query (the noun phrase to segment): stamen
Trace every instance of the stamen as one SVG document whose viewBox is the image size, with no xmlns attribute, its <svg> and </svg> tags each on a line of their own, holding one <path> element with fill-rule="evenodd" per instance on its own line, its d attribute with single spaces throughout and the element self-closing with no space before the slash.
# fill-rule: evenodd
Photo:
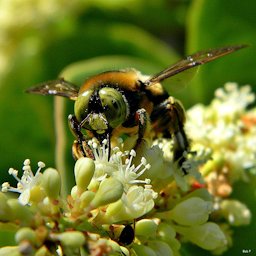
<svg viewBox="0 0 256 256">
<path fill-rule="evenodd" d="M 38 167 L 40 168 L 44 168 L 45 167 L 45 163 L 41 161 L 38 162 Z"/>
</svg>

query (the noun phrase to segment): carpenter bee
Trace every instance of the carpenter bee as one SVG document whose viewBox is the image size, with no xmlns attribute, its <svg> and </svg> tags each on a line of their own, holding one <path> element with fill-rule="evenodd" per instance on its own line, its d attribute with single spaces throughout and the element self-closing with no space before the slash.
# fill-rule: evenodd
<svg viewBox="0 0 256 256">
<path fill-rule="evenodd" d="M 181 166 L 184 159 L 184 152 L 189 152 L 189 142 L 184 130 L 185 112 L 181 102 L 168 95 L 160 82 L 168 78 L 194 67 L 204 64 L 245 47 L 245 45 L 239 45 L 198 52 L 189 56 L 164 70 L 152 76 L 145 76 L 135 69 L 117 70 L 104 72 L 96 75 L 86 80 L 80 88 L 62 78 L 40 84 L 27 90 L 27 92 L 45 95 L 63 96 L 75 101 L 74 106 L 74 115 L 69 115 L 68 118 L 71 130 L 77 139 L 74 142 L 72 151 L 75 159 L 84 156 L 94 158 L 91 150 L 87 143 L 84 131 L 92 137 L 96 137 L 101 142 L 107 140 L 109 148 L 111 140 L 123 134 L 131 135 L 136 133 L 137 139 L 134 148 L 138 147 L 145 136 L 148 127 L 150 126 L 151 134 L 155 137 L 161 136 L 166 137 L 172 136 L 174 142 L 173 153 L 173 159 Z"/>
</svg>

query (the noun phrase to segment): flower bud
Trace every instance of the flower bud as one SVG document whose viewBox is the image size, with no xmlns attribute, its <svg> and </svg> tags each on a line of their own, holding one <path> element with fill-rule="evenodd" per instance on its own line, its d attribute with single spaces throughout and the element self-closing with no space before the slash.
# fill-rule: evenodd
<svg viewBox="0 0 256 256">
<path fill-rule="evenodd" d="M 179 250 L 181 246 L 180 242 L 176 239 L 176 232 L 174 228 L 170 225 L 164 222 L 163 222 L 158 225 L 157 234 L 158 235 L 157 237 L 161 240 L 165 242 L 171 247 L 173 251 L 179 251 Z"/>
<path fill-rule="evenodd" d="M 36 232 L 30 228 L 26 227 L 22 227 L 24 228 L 21 228 L 17 231 L 15 235 L 15 239 L 18 244 L 22 242 L 23 241 L 29 241 L 31 245 L 32 244 L 35 244 L 37 240 L 36 236 Z"/>
<path fill-rule="evenodd" d="M 77 185 L 76 185 L 72 187 L 71 191 L 71 195 L 74 200 L 77 200 L 75 199 L 79 198 L 78 193 L 78 189 Z"/>
<path fill-rule="evenodd" d="M 162 241 L 155 241 L 157 240 L 148 242 L 148 246 L 155 251 L 156 255 L 174 256 L 172 255 L 174 255 L 172 250 L 168 244 Z"/>
<path fill-rule="evenodd" d="M 1 256 L 4 255 L 19 256 L 21 255 L 19 251 L 19 247 L 17 246 L 7 246 L 5 247 L 1 247 L 0 250 L 0 254 Z"/>
<path fill-rule="evenodd" d="M 48 256 L 49 255 L 49 251 L 46 246 L 43 246 L 41 247 L 36 251 L 35 256 Z"/>
<path fill-rule="evenodd" d="M 214 250 L 220 247 L 226 246 L 227 240 L 223 232 L 217 224 L 210 222 L 204 223 L 206 224 L 196 226 L 188 227 L 175 226 L 176 231 L 181 234 L 185 236 L 186 238 L 200 247 L 207 250 Z"/>
<path fill-rule="evenodd" d="M 17 219 L 21 221 L 21 223 L 30 223 L 33 217 L 33 215 L 31 211 L 30 211 L 28 207 L 21 204 L 19 202 L 17 199 L 8 199 L 7 203 L 11 210 L 12 216 L 13 214 L 12 219 Z"/>
<path fill-rule="evenodd" d="M 61 183 L 60 176 L 57 170 L 56 170 L 52 168 L 49 168 L 45 170 L 42 176 L 42 186 L 44 189 L 46 194 L 49 198 L 54 199 L 58 198 L 58 197 L 60 193 Z"/>
<path fill-rule="evenodd" d="M 0 221 L 8 221 L 12 219 L 12 215 L 11 210 L 8 204 L 7 203 L 8 198 L 1 192 L 0 193 Z"/>
<path fill-rule="evenodd" d="M 204 200 L 205 201 L 212 201 L 213 199 L 212 195 L 209 192 L 206 188 L 198 188 L 200 189 L 196 189 L 188 194 L 182 198 L 182 201 L 186 200 L 186 199 L 194 197 L 198 197 Z"/>
<path fill-rule="evenodd" d="M 170 225 L 164 222 L 163 222 L 159 224 L 158 227 L 157 231 L 159 236 L 165 240 L 166 239 L 175 238 L 176 234 L 175 229 Z"/>
<path fill-rule="evenodd" d="M 121 183 L 121 182 L 114 178 L 110 177 L 105 179 L 100 183 L 100 184 L 99 188 L 95 195 L 95 196 L 90 205 L 94 208 L 108 204 L 109 204 L 116 201 L 121 198 L 121 197 L 123 193 L 123 186 Z"/>
<path fill-rule="evenodd" d="M 108 240 L 103 239 L 99 239 L 99 242 L 101 242 L 105 244 L 111 248 L 113 254 L 110 255 L 125 255 L 129 256 L 130 255 L 128 250 L 124 247 L 122 247 L 116 242 L 112 240 L 106 239 Z M 128 251 L 128 255 L 127 253 Z"/>
<path fill-rule="evenodd" d="M 158 227 L 155 221 L 150 219 L 143 219 L 136 222 L 135 231 L 136 235 L 145 237 L 146 238 L 150 238 L 148 237 L 154 238 L 156 235 L 157 227 Z"/>
<path fill-rule="evenodd" d="M 173 220 L 179 224 L 184 225 L 190 226 L 197 225 L 205 223 L 208 219 L 209 215 L 212 210 L 212 203 L 208 201 L 204 201 L 203 199 L 197 197 L 193 197 L 181 202 L 174 207 L 171 211 L 171 216 L 170 216 Z"/>
<path fill-rule="evenodd" d="M 75 175 L 75 178 L 78 189 L 83 191 L 86 190 L 94 174 L 95 170 L 95 164 L 93 160 L 89 158 L 83 157 L 81 158 L 79 158 L 76 162 L 74 171 Z"/>
<path fill-rule="evenodd" d="M 157 256 L 156 252 L 148 246 L 147 246 L 140 244 L 133 244 L 132 247 L 133 249 L 136 253 L 136 255 L 145 256 Z"/>
<path fill-rule="evenodd" d="M 247 206 L 240 202 L 236 200 L 223 200 L 220 205 L 220 207 L 221 211 L 226 219 L 228 219 L 229 223 L 234 226 L 248 225 L 250 223 L 251 219 L 251 213 Z"/>
<path fill-rule="evenodd" d="M 99 215 L 95 218 L 100 218 L 99 222 L 106 223 L 111 223 L 118 222 L 124 220 L 130 219 L 129 216 L 125 210 L 125 208 L 124 204 L 122 200 L 117 200 L 116 202 L 109 204 L 104 215 Z"/>
<path fill-rule="evenodd" d="M 91 191 L 86 191 L 82 193 L 80 197 L 80 205 L 79 205 L 82 209 L 87 207 L 93 199 L 95 197 L 95 193 Z"/>
<path fill-rule="evenodd" d="M 54 235 L 54 239 L 55 238 L 60 241 L 63 246 L 65 246 L 73 248 L 78 248 L 84 244 L 85 242 L 85 238 L 83 234 L 81 232 L 77 231 L 68 231 L 58 234 Z"/>
</svg>

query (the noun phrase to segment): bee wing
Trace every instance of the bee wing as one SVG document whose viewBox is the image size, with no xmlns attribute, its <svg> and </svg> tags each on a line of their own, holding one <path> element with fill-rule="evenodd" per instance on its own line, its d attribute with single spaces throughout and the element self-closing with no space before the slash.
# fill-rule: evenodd
<svg viewBox="0 0 256 256">
<path fill-rule="evenodd" d="M 243 48 L 247 46 L 248 45 L 238 45 L 234 46 L 231 46 L 203 51 L 201 51 L 189 56 L 173 65 L 170 67 L 160 72 L 148 79 L 145 83 L 146 86 L 151 86 L 168 78 L 176 75 L 182 72 L 203 64 L 207 63 L 221 57 L 226 55 Z M 192 72 L 188 70 L 188 74 L 190 72 L 189 76 L 193 77 Z"/>
<path fill-rule="evenodd" d="M 71 83 L 66 81 L 63 79 L 56 79 L 58 80 L 47 81 L 49 82 L 44 82 L 26 90 L 26 92 L 31 93 L 45 95 L 50 95 L 66 97 L 72 100 L 76 100 L 78 95 L 79 87 Z"/>
</svg>

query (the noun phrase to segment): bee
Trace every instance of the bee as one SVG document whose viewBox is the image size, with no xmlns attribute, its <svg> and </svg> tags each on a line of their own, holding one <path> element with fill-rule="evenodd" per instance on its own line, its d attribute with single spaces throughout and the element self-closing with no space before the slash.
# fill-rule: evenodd
<svg viewBox="0 0 256 256">
<path fill-rule="evenodd" d="M 189 141 L 184 130 L 185 118 L 185 111 L 181 102 L 168 94 L 160 82 L 168 78 L 192 68 L 209 62 L 236 51 L 245 47 L 245 45 L 237 45 L 199 52 L 189 56 L 164 70 L 152 76 L 144 76 L 138 71 L 134 69 L 119 70 L 107 71 L 88 78 L 80 88 L 68 81 L 62 78 L 40 84 L 27 90 L 27 92 L 36 94 L 60 96 L 68 98 L 75 101 L 74 106 L 74 114 L 68 116 L 69 125 L 76 138 L 73 144 L 72 151 L 75 159 L 85 156 L 93 158 L 92 152 L 87 143 L 88 141 L 86 134 L 90 137 L 96 137 L 100 142 L 107 141 L 109 148 L 112 139 L 125 134 L 129 135 L 136 134 L 137 138 L 134 148 L 138 147 L 145 137 L 148 127 L 152 131 L 153 137 L 172 137 L 174 142 L 173 151 L 173 159 L 181 166 L 184 159 L 184 152 L 189 152 Z M 186 174 L 186 170 L 182 171 Z"/>
</svg>

